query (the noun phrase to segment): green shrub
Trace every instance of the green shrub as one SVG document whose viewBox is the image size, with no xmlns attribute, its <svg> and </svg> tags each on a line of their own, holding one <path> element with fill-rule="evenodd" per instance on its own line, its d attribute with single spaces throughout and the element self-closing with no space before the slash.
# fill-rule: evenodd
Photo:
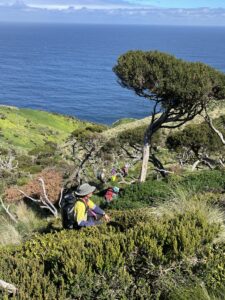
<svg viewBox="0 0 225 300">
<path fill-rule="evenodd" d="M 79 141 L 83 141 L 89 138 L 89 137 L 93 137 L 98 136 L 98 134 L 102 132 L 108 128 L 106 125 L 98 124 L 91 124 L 93 125 L 89 125 L 84 128 L 79 128 L 73 131 L 70 136 L 70 140 L 71 138 L 75 138 L 79 140 Z"/>
<path fill-rule="evenodd" d="M 214 293 L 217 296 L 221 296 L 222 292 L 221 291 L 225 292 L 225 243 L 220 243 L 222 244 L 217 244 L 212 247 L 205 252 L 202 256 L 200 262 L 196 267 L 196 271 L 199 276 L 205 283 L 210 292 Z"/>
<path fill-rule="evenodd" d="M 125 189 L 123 194 L 122 201 L 136 201 L 146 203 L 149 205 L 151 205 L 167 199 L 171 196 L 171 188 L 169 184 L 167 182 L 163 181 L 162 181 L 151 180 L 141 184 L 139 183 L 134 184 Z"/>
<path fill-rule="evenodd" d="M 18 186 L 22 186 L 28 183 L 29 179 L 25 177 L 22 177 L 17 179 L 17 184 Z"/>
<path fill-rule="evenodd" d="M 29 150 L 29 155 L 37 157 L 52 157 L 50 156 L 54 155 L 55 151 L 52 151 L 52 149 L 44 147 L 45 146 L 41 147 L 41 146 L 39 147 L 34 149 L 30 151 Z"/>
<path fill-rule="evenodd" d="M 156 299 L 155 295 L 160 293 L 159 287 L 155 285 L 156 279 L 160 279 L 162 270 L 181 263 L 186 258 L 192 257 L 208 251 L 213 239 L 218 233 L 221 227 L 217 224 L 209 224 L 205 215 L 199 210 L 194 213 L 186 211 L 173 217 L 165 215 L 160 218 L 149 209 L 114 213 L 112 221 L 108 226 L 104 225 L 98 227 L 84 228 L 79 231 L 63 231 L 52 234 L 38 235 L 31 240 L 13 250 L 0 249 L 0 278 L 13 283 L 20 288 L 16 299 L 124 299 Z"/>
<path fill-rule="evenodd" d="M 211 152 L 216 150 L 222 146 L 221 142 L 219 138 L 209 127 L 206 123 L 201 123 L 203 124 L 196 124 L 198 125 L 193 124 L 186 126 L 182 131 L 178 131 L 168 136 L 166 143 L 169 149 L 172 149 L 176 151 L 180 151 L 183 148 L 187 148 L 191 150 L 197 155 L 198 155 L 199 151 L 203 149 L 206 149 Z"/>
<path fill-rule="evenodd" d="M 186 176 L 180 181 L 180 185 L 184 187 L 186 189 L 191 189 L 191 190 L 196 192 L 211 191 L 218 191 L 220 192 L 224 190 L 225 186 L 225 175 L 224 171 L 216 170 L 213 170 L 209 171 L 199 171 L 192 174 L 190 174 Z"/>
<path fill-rule="evenodd" d="M 168 199 L 171 195 L 171 186 L 165 181 L 150 180 L 144 183 L 136 183 L 129 186 L 124 189 L 118 198 L 114 199 L 111 203 L 107 204 L 103 201 L 101 202 L 101 206 L 106 207 L 117 210 L 136 209 L 145 207 L 158 204 Z M 114 181 L 112 185 L 116 184 Z"/>
<path fill-rule="evenodd" d="M 33 163 L 32 158 L 29 156 L 25 155 L 21 155 L 19 156 L 18 154 L 17 159 L 19 167 L 19 169 L 23 170 L 24 169 L 32 165 Z"/>
<path fill-rule="evenodd" d="M 106 125 L 100 124 L 93 124 L 88 126 L 84 129 L 87 131 L 93 132 L 100 133 L 104 131 L 108 128 Z"/>
<path fill-rule="evenodd" d="M 129 186 L 124 189 L 122 195 L 109 204 L 109 208 L 118 210 L 123 209 L 134 209 L 143 207 L 148 206 L 157 205 L 170 199 L 173 198 L 175 192 L 180 189 L 188 192 L 189 198 L 196 193 L 207 193 L 207 197 L 202 194 L 202 199 L 206 199 L 214 203 L 219 202 L 219 198 L 214 197 L 209 193 L 220 193 L 224 191 L 225 185 L 225 176 L 224 172 L 219 170 L 208 171 L 200 171 L 188 174 L 184 176 L 179 176 L 175 175 L 171 176 L 167 179 L 158 181 L 153 179 L 149 180 L 144 183 L 136 183 Z"/>
<path fill-rule="evenodd" d="M 43 166 L 39 165 L 31 165 L 24 168 L 25 173 L 26 172 L 29 172 L 31 174 L 35 174 L 41 172 L 43 168 Z"/>
</svg>

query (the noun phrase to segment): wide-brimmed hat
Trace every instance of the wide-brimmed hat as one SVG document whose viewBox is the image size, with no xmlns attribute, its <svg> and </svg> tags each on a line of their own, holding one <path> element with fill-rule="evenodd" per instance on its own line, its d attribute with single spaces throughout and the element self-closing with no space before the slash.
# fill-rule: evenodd
<svg viewBox="0 0 225 300">
<path fill-rule="evenodd" d="M 76 195 L 81 196 L 85 196 L 95 191 L 96 187 L 92 186 L 87 183 L 85 183 L 83 184 L 77 188 Z"/>
</svg>

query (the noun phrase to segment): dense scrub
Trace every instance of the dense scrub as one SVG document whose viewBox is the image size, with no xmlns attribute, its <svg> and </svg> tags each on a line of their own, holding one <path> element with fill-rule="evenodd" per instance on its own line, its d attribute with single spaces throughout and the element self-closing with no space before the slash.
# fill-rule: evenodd
<svg viewBox="0 0 225 300">
<path fill-rule="evenodd" d="M 110 208 L 115 209 L 132 209 L 144 207 L 149 206 L 156 206 L 171 199 L 176 194 L 177 190 L 183 190 L 187 192 L 190 197 L 196 194 L 202 194 L 203 199 L 205 193 L 214 193 L 216 197 L 215 197 L 214 201 L 218 203 L 221 196 L 225 189 L 225 175 L 224 171 L 220 170 L 216 170 L 210 171 L 206 170 L 187 174 L 181 176 L 177 175 L 174 175 L 162 180 L 156 180 L 150 179 L 144 183 L 136 183 L 129 186 L 125 188 L 122 192 L 120 197 L 116 200 L 110 204 Z"/>
<path fill-rule="evenodd" d="M 183 130 L 174 132 L 167 137 L 166 144 L 169 149 L 175 151 L 183 164 L 188 163 L 192 163 L 199 159 L 209 163 L 213 166 L 214 165 L 219 165 L 219 158 L 223 163 L 224 151 L 224 147 L 220 139 L 216 133 L 212 130 L 206 122 L 199 124 L 191 124 L 185 127 Z M 213 122 L 217 129 L 224 135 L 225 133 L 224 127 L 225 121 L 225 117 L 223 116 L 213 120 Z"/>
<path fill-rule="evenodd" d="M 182 276 L 182 281 L 191 279 L 194 284 L 200 288 L 199 281 L 204 282 L 205 288 L 212 292 L 217 292 L 223 287 L 225 262 L 223 258 L 224 244 L 213 246 L 213 242 L 222 230 L 221 220 L 213 220 L 207 217 L 208 210 L 204 209 L 204 205 L 195 205 L 191 204 L 173 214 L 165 211 L 160 214 L 150 209 L 114 213 L 111 223 L 95 228 L 89 228 L 78 231 L 61 231 L 53 234 L 39 235 L 16 249 L 1 250 L 0 263 L 0 278 L 13 283 L 19 287 L 19 293 L 15 299 L 140 299 L 170 299 L 170 294 L 175 293 L 172 284 L 173 280 L 179 281 Z"/>
</svg>

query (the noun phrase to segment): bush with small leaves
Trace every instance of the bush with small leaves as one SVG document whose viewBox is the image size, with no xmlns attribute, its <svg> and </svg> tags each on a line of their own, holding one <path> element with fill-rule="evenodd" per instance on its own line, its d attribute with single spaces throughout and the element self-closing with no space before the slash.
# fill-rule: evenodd
<svg viewBox="0 0 225 300">
<path fill-rule="evenodd" d="M 190 157 L 188 161 L 198 158 L 205 155 L 224 155 L 224 148 L 220 139 L 216 133 L 210 128 L 206 122 L 199 124 L 192 124 L 185 127 L 182 131 L 178 131 L 171 134 L 167 137 L 166 143 L 168 148 L 175 151 L 179 153 L 188 153 Z M 221 116 L 220 118 L 213 120 L 214 125 L 220 130 L 222 134 L 225 134 L 224 126 L 225 122 L 224 116 Z"/>
<path fill-rule="evenodd" d="M 156 283 L 160 278 L 164 269 L 172 268 L 193 257 L 199 257 L 209 250 L 215 237 L 220 231 L 220 224 L 207 222 L 207 217 L 200 208 L 194 212 L 188 209 L 174 216 L 167 215 L 159 216 L 149 209 L 114 213 L 111 223 L 97 227 L 85 228 L 78 231 L 64 231 L 43 235 L 36 235 L 33 239 L 14 249 L 0 249 L 0 278 L 13 283 L 20 288 L 16 299 L 139 299 L 156 299 L 156 294 L 160 295 L 161 288 Z M 223 278 L 219 275 L 217 285 L 223 285 Z M 216 259 L 218 252 L 214 252 L 212 261 Z"/>
</svg>

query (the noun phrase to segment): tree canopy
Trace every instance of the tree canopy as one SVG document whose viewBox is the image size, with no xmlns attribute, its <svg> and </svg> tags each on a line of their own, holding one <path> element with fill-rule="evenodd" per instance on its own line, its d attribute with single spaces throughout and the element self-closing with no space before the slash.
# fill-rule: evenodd
<svg viewBox="0 0 225 300">
<path fill-rule="evenodd" d="M 117 65 L 113 69 L 119 79 L 119 81 L 122 86 L 132 90 L 138 95 L 160 103 L 161 109 L 169 111 L 173 110 L 173 113 L 177 121 L 182 120 L 185 115 L 189 118 L 198 113 L 211 98 L 223 99 L 225 94 L 225 75 L 209 66 L 199 62 L 187 62 L 168 54 L 155 51 L 146 52 L 138 51 L 130 51 L 119 57 Z"/>
<path fill-rule="evenodd" d="M 193 118 L 207 108 L 212 99 L 220 100 L 225 98 L 225 75 L 217 70 L 205 64 L 198 62 L 189 62 L 178 59 L 172 55 L 156 51 L 142 52 L 144 51 L 130 51 L 119 57 L 117 64 L 113 69 L 121 86 L 133 90 L 139 96 L 152 100 L 155 104 L 153 109 L 151 122 L 145 133 L 142 171 L 145 164 L 145 170 L 148 161 L 149 153 L 147 149 L 151 143 L 152 136 L 159 128 L 174 128 L 180 126 Z M 141 181 L 145 180 L 146 174 L 145 174 Z"/>
</svg>

